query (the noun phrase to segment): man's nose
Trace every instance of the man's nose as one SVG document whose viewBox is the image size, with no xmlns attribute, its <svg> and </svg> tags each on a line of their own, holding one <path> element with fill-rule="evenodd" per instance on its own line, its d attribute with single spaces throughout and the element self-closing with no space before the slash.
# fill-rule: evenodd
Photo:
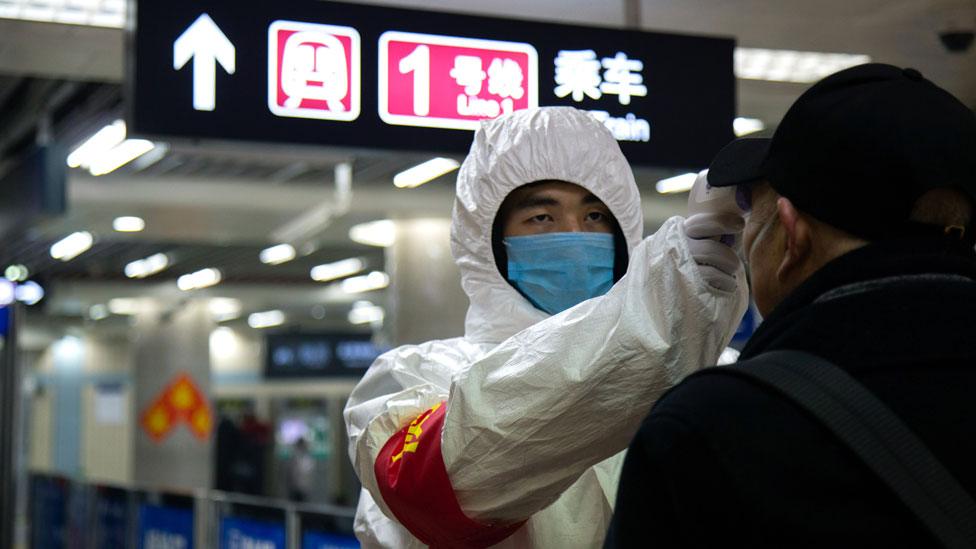
<svg viewBox="0 0 976 549">
<path fill-rule="evenodd" d="M 559 232 L 584 232 L 584 228 L 582 223 L 578 220 L 574 218 L 562 220 L 559 227 Z"/>
</svg>

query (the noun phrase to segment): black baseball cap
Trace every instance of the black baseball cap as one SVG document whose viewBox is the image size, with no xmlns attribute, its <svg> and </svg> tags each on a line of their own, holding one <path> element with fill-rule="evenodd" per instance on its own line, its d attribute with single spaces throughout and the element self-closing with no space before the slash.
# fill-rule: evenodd
<svg viewBox="0 0 976 549">
<path fill-rule="evenodd" d="M 916 200 L 930 189 L 952 186 L 966 193 L 976 203 L 976 114 L 949 93 L 923 77 L 917 70 L 882 64 L 865 64 L 834 73 L 811 87 L 791 106 L 772 138 L 738 138 L 721 150 L 709 168 L 708 180 L 712 186 L 734 186 L 764 180 L 803 211 L 824 222 L 858 236 L 873 240 L 927 231 L 908 220 Z M 965 236 L 973 237 L 972 225 Z"/>
</svg>

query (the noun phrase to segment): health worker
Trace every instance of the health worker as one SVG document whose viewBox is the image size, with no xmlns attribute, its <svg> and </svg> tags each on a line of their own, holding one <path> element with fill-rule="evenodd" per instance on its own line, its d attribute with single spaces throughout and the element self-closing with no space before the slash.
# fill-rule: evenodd
<svg viewBox="0 0 976 549">
<path fill-rule="evenodd" d="M 742 230 L 740 217 L 705 213 L 688 220 L 670 218 L 654 235 L 644 240 L 641 201 L 632 173 L 612 134 L 589 114 L 572 108 L 556 107 L 519 111 L 482 124 L 459 174 L 450 243 L 470 302 L 464 337 L 399 347 L 378 358 L 352 393 L 345 410 L 350 456 L 363 486 L 354 527 L 364 547 L 596 547 L 602 544 L 611 515 L 625 448 L 656 399 L 700 365 L 715 364 L 747 307 L 746 279 L 739 260 L 718 237 Z"/>
</svg>

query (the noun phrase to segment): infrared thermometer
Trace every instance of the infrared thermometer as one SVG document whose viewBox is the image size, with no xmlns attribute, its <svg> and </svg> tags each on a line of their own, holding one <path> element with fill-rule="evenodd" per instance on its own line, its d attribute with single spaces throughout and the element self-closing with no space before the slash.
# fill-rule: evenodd
<svg viewBox="0 0 976 549">
<path fill-rule="evenodd" d="M 736 227 L 728 226 L 723 231 L 721 223 L 728 223 L 729 219 L 739 218 L 744 220 L 748 215 L 750 208 L 749 199 L 750 195 L 748 186 L 713 187 L 708 182 L 708 170 L 703 170 L 698 175 L 689 195 L 688 204 L 688 222 L 694 223 L 700 230 L 712 223 L 711 227 L 705 230 L 716 232 L 710 238 L 728 245 L 734 249 L 738 250 L 741 244 L 741 239 L 737 237 L 741 230 L 741 221 Z M 706 214 L 698 218 L 694 217 L 701 214 Z M 701 218 L 708 218 L 709 222 Z"/>
<path fill-rule="evenodd" d="M 728 214 L 743 217 L 749 212 L 749 205 L 745 193 L 738 192 L 739 186 L 719 187 L 712 187 L 708 182 L 707 175 L 709 170 L 705 169 L 699 173 L 689 195 L 688 206 L 688 216 L 705 213 L 716 214 Z"/>
</svg>

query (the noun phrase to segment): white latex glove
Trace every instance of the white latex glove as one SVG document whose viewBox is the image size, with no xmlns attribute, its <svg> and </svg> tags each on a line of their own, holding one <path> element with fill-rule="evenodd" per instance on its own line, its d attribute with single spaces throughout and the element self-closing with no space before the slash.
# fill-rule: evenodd
<svg viewBox="0 0 976 549">
<path fill-rule="evenodd" d="M 689 216 L 684 223 L 685 232 L 689 240 L 689 248 L 702 276 L 710 286 L 723 291 L 734 291 L 737 282 L 735 275 L 740 265 L 740 261 L 734 249 L 740 239 L 744 224 L 743 214 L 735 203 L 735 188 L 712 188 L 707 183 L 707 169 L 699 174 L 689 196 Z"/>
<path fill-rule="evenodd" d="M 740 261 L 737 255 L 730 246 L 721 241 L 708 237 L 697 239 L 690 234 L 699 234 L 699 226 L 712 221 L 707 219 L 702 220 L 703 216 L 710 216 L 715 214 L 699 214 L 685 220 L 685 228 L 688 235 L 688 243 L 691 254 L 698 267 L 701 274 L 707 283 L 714 288 L 725 291 L 735 291 L 737 284 L 735 274 L 739 268 Z"/>
</svg>

